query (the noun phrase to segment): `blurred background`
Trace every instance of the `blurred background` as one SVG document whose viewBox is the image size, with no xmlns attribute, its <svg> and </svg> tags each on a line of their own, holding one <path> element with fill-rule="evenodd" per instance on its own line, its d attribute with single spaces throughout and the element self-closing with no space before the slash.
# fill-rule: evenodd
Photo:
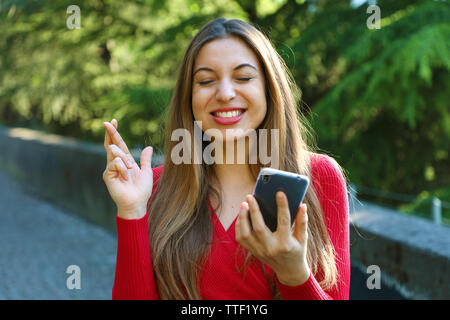
<svg viewBox="0 0 450 320">
<path fill-rule="evenodd" d="M 102 225 L 113 232 L 103 234 L 110 249 L 105 290 L 110 290 L 115 263 L 114 207 L 110 204 L 94 210 L 107 212 L 99 220 L 86 213 L 96 205 L 92 195 L 110 200 L 101 179 L 106 157 L 101 152 L 104 136 L 103 122 L 116 118 L 119 123 L 119 131 L 130 148 L 138 151 L 150 144 L 161 154 L 164 114 L 169 101 L 184 51 L 197 30 L 216 17 L 237 18 L 254 24 L 267 34 L 293 74 L 302 92 L 301 110 L 307 117 L 315 134 L 318 147 L 335 158 L 345 170 L 353 199 L 374 204 L 408 217 L 416 217 L 440 227 L 436 234 L 445 234 L 443 241 L 450 247 L 448 228 L 450 221 L 450 76 L 450 6 L 447 1 L 421 0 L 374 1 L 324 0 L 218 0 L 58 1 L 4 1 L 0 2 L 0 125 L 2 129 L 0 164 L 3 178 L 2 193 L 16 189 L 10 186 L 18 182 L 17 191 L 44 199 L 84 219 Z M 0 289 L 0 298 L 46 298 L 37 294 L 13 293 L 16 282 L 10 280 L 8 289 Z M 378 28 L 373 28 L 373 11 L 367 13 L 368 5 L 377 5 L 380 15 Z M 76 180 L 96 178 L 97 187 L 91 191 Z M 68 7 L 72 5 L 79 7 L 79 28 L 68 28 L 77 21 Z M 17 214 L 2 212 L 0 219 L 11 218 L 11 226 L 17 226 Z M 5 241 L 12 231 L 5 221 L 0 233 Z M 42 187 L 52 180 L 53 175 L 65 178 L 47 188 Z M 450 283 L 441 279 L 439 285 L 448 295 Z M 92 298 L 73 294 L 67 296 L 56 294 L 56 298 Z M 76 149 L 54 151 L 56 146 L 72 146 Z M 110 291 L 104 293 L 100 287 L 100 298 L 110 298 Z M 445 255 L 444 267 L 449 268 L 448 249 Z M 3 200 L 13 207 L 11 195 Z M 75 198 L 79 205 L 66 205 Z M 14 237 L 20 247 L 19 233 Z M 11 207 L 12 212 L 24 212 Z M 14 274 L 2 274 L 12 279 Z"/>
</svg>

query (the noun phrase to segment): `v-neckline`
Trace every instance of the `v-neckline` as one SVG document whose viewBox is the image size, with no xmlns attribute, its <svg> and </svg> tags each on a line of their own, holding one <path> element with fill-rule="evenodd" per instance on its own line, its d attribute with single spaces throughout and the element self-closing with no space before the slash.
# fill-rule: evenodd
<svg viewBox="0 0 450 320">
<path fill-rule="evenodd" d="M 213 208 L 208 197 L 208 204 L 210 209 L 212 213 L 213 224 L 217 226 L 218 230 L 232 238 L 234 241 L 235 237 L 235 224 L 237 220 L 238 216 L 239 215 L 236 216 L 228 228 L 226 230 L 219 218 L 216 212 Z"/>
</svg>

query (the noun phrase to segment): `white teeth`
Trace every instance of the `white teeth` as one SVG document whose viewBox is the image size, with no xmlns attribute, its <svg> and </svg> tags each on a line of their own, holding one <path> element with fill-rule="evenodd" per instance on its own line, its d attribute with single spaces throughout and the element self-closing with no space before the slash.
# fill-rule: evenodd
<svg viewBox="0 0 450 320">
<path fill-rule="evenodd" d="M 243 113 L 243 110 L 233 110 L 235 111 L 225 112 L 214 112 L 214 115 L 220 117 L 225 118 L 229 118 L 238 116 Z"/>
</svg>

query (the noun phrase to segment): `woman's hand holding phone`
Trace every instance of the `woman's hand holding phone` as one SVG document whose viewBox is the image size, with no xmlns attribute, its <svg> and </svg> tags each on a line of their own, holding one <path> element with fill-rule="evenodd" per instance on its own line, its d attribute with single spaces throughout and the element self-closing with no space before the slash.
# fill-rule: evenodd
<svg viewBox="0 0 450 320">
<path fill-rule="evenodd" d="M 288 201 L 284 192 L 280 191 L 276 193 L 277 214 L 277 228 L 275 232 L 271 232 L 264 222 L 263 216 L 260 210 L 257 202 L 253 195 L 246 195 L 246 202 L 241 203 L 239 216 L 236 222 L 236 241 L 253 254 L 254 256 L 267 265 L 275 272 L 279 281 L 283 284 L 289 286 L 297 286 L 302 284 L 308 280 L 310 272 L 306 257 L 308 236 L 307 231 L 308 218 L 307 217 L 307 208 L 306 204 L 301 204 L 298 209 L 294 224 L 291 229 L 291 216 L 289 210 Z M 251 224 L 250 226 L 249 215 L 251 219 Z"/>
<path fill-rule="evenodd" d="M 138 166 L 125 143 L 117 130 L 118 124 L 114 118 L 111 122 L 103 122 L 106 130 L 105 135 L 104 145 L 107 155 L 106 169 L 103 173 L 103 179 L 111 196 L 117 207 L 118 211 L 118 216 L 125 219 L 138 219 L 143 217 L 146 213 L 148 200 L 151 196 L 153 185 L 153 174 L 151 164 L 153 151 L 152 147 L 146 147 L 142 152 L 140 158 L 141 167 Z"/>
</svg>

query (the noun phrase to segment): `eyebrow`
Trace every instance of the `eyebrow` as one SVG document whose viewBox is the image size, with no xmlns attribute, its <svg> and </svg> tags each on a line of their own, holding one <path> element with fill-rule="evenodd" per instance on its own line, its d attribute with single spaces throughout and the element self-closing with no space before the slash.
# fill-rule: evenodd
<svg viewBox="0 0 450 320">
<path fill-rule="evenodd" d="M 253 68 L 253 69 L 257 71 L 257 68 L 254 66 L 248 63 L 243 63 L 234 68 L 233 71 L 235 71 L 242 68 L 247 67 Z M 207 71 L 214 72 L 214 69 L 213 69 L 206 67 L 201 67 L 197 69 L 193 74 L 194 75 L 198 72 L 204 70 L 202 71 Z"/>
</svg>

